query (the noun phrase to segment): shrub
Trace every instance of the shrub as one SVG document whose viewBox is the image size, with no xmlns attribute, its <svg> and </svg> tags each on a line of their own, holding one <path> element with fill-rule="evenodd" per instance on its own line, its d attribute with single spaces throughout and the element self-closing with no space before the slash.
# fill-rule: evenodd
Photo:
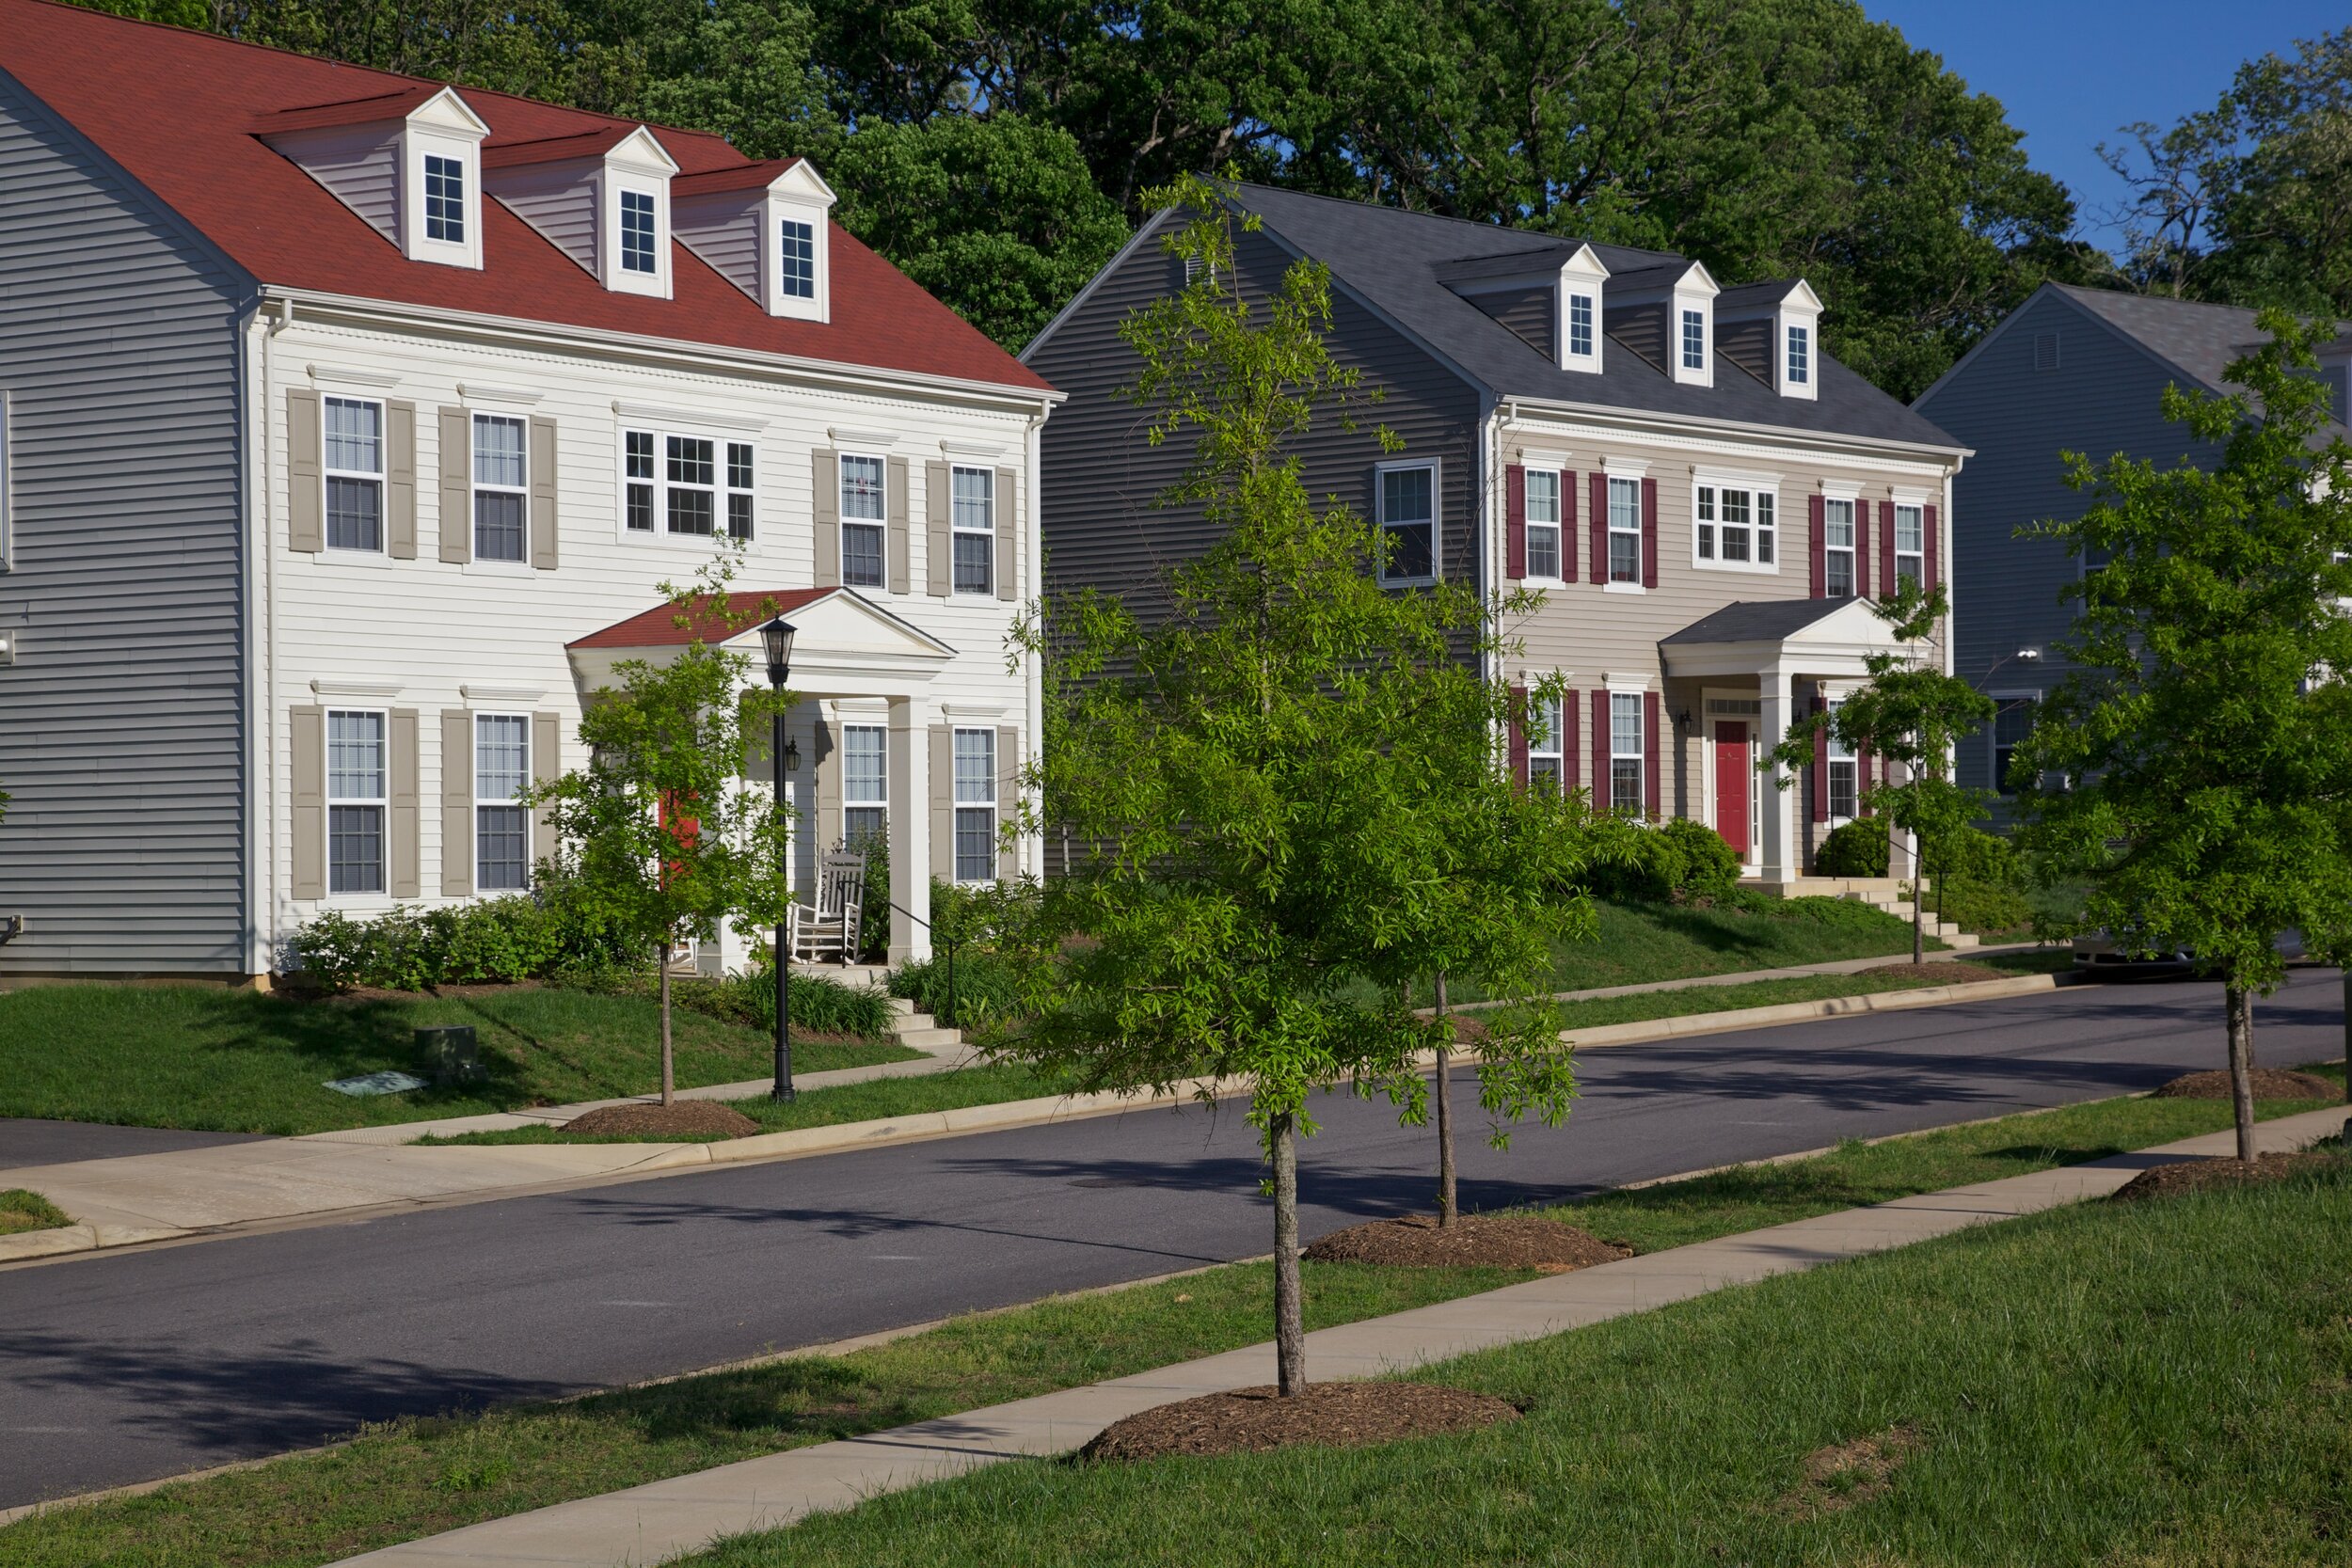
<svg viewBox="0 0 2352 1568">
<path fill-rule="evenodd" d="M 1663 867 L 1669 875 L 1670 892 L 1686 897 L 1718 899 L 1728 896 L 1740 882 L 1740 863 L 1738 854 L 1715 829 L 1692 818 L 1670 818 L 1655 831 Z"/>
<path fill-rule="evenodd" d="M 511 982 L 564 972 L 632 967 L 650 957 L 630 953 L 608 926 L 594 914 L 561 867 L 542 866 L 541 885 L 534 892 L 435 907 L 398 906 L 384 915 L 363 921 L 332 910 L 297 928 L 293 941 L 293 967 L 313 985 L 337 991 L 358 986 L 398 990 L 423 990 L 446 985 Z"/>
<path fill-rule="evenodd" d="M 894 1013 L 885 991 L 848 985 L 821 973 L 796 967 L 790 976 L 791 1018 L 796 1029 L 888 1039 L 894 1033 Z M 746 974 L 703 984 L 719 993 L 717 1001 L 729 1011 L 722 1014 L 771 1033 L 775 1022 L 775 979 L 772 954 L 765 947 L 756 950 L 754 968 Z"/>
<path fill-rule="evenodd" d="M 1884 878 L 1888 873 L 1890 854 L 1887 822 L 1883 817 L 1872 816 L 1852 819 L 1829 832 L 1817 850 L 1813 874 L 1827 878 Z"/>
<path fill-rule="evenodd" d="M 1714 830 L 1694 819 L 1672 818 L 1653 826 L 1619 816 L 1600 816 L 1591 822 L 1597 856 L 1587 886 L 1596 896 L 1621 902 L 1660 902 L 1673 897 L 1720 899 L 1729 896 L 1739 882 L 1740 863 L 1737 855 Z"/>
<path fill-rule="evenodd" d="M 2032 903 L 2018 890 L 1969 877 L 1951 877 L 1931 886 L 1930 908 L 1939 911 L 1942 917 L 1971 932 L 2006 932 L 2032 926 L 2035 912 Z"/>
<path fill-rule="evenodd" d="M 902 965 L 889 974 L 890 993 L 915 1001 L 916 1006 L 948 1026 L 970 1027 L 987 1019 L 1006 1017 L 1019 997 L 1015 971 L 995 951 L 982 946 L 959 946 L 953 957 L 951 990 L 949 956 L 942 949 L 930 958 Z"/>
</svg>

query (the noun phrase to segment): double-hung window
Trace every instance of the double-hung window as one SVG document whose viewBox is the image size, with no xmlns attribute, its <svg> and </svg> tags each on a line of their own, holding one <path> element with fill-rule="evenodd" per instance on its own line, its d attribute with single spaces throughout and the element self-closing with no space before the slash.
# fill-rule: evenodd
<svg viewBox="0 0 2352 1568">
<path fill-rule="evenodd" d="M 1856 595 L 1855 549 L 1855 500 L 1849 499 L 1828 499 L 1823 501 L 1824 596 L 1836 599 Z"/>
<path fill-rule="evenodd" d="M 530 721 L 527 715 L 475 715 L 475 771 L 476 889 L 484 893 L 522 891 L 530 886 L 529 824 L 527 808 L 516 803 L 530 778 Z"/>
<path fill-rule="evenodd" d="M 812 223 L 787 218 L 781 220 L 779 264 L 779 287 L 785 296 L 812 300 L 816 294 L 815 230 Z"/>
<path fill-rule="evenodd" d="M 1417 581 L 1433 579 L 1436 565 L 1435 468 L 1425 466 L 1385 468 L 1379 471 L 1377 492 L 1378 525 L 1385 534 L 1389 547 L 1383 570 L 1384 578 L 1391 581 Z"/>
<path fill-rule="evenodd" d="M 1776 496 L 1770 490 L 1706 483 L 1695 485 L 1695 550 L 1698 561 L 1738 569 L 1776 570 Z"/>
<path fill-rule="evenodd" d="M 327 715 L 327 813 L 329 892 L 339 894 L 380 894 L 386 889 L 387 720 L 383 712 L 330 710 Z"/>
<path fill-rule="evenodd" d="M 992 729 L 958 729 L 953 732 L 954 868 L 957 881 L 981 881 L 994 879 L 996 853 L 996 793 L 994 733 Z"/>
<path fill-rule="evenodd" d="M 1898 579 L 1907 578 L 1915 583 L 1924 583 L 1924 549 L 1925 546 L 1924 509 L 1917 505 L 1898 503 L 1895 510 L 1895 561 Z"/>
<path fill-rule="evenodd" d="M 527 424 L 523 419 L 476 413 L 472 420 L 473 440 L 474 555 L 479 560 L 521 562 L 528 558 Z"/>
<path fill-rule="evenodd" d="M 726 488 L 727 530 L 730 538 L 747 541 L 753 537 L 755 484 L 754 446 L 750 443 L 730 441 L 726 445 L 727 459 Z"/>
<path fill-rule="evenodd" d="M 1638 814 L 1645 810 L 1645 757 L 1643 718 L 1643 694 L 1613 691 L 1610 695 L 1610 761 L 1609 801 L 1612 810 Z"/>
<path fill-rule="evenodd" d="M 847 724 L 842 733 L 843 847 L 858 851 L 884 837 L 887 818 L 886 755 L 886 727 L 870 724 Z"/>
<path fill-rule="evenodd" d="M 1579 293 L 1567 294 L 1566 337 L 1566 353 L 1570 357 L 1590 358 L 1594 354 L 1594 299 L 1591 294 Z"/>
<path fill-rule="evenodd" d="M 619 193 L 620 218 L 621 263 L 623 270 L 648 276 L 657 275 L 657 232 L 655 198 L 650 194 L 625 190 Z"/>
<path fill-rule="evenodd" d="M 1809 331 L 1807 326 L 1793 325 L 1787 327 L 1787 381 L 1792 385 L 1802 386 L 1809 384 L 1810 361 Z"/>
<path fill-rule="evenodd" d="M 1532 468 L 1525 470 L 1526 565 L 1529 578 L 1553 579 L 1562 577 L 1562 475 L 1558 470 Z"/>
<path fill-rule="evenodd" d="M 2017 794 L 2017 787 L 2010 781 L 2010 769 L 2016 752 L 2032 729 L 2039 699 L 2027 696 L 1999 699 L 1994 721 L 1992 742 L 1994 785 L 1997 792 L 2005 796 Z"/>
<path fill-rule="evenodd" d="M 885 462 L 882 457 L 844 454 L 839 458 L 839 503 L 842 582 L 849 586 L 881 588 L 885 585 Z"/>
<path fill-rule="evenodd" d="M 1680 360 L 1683 370 L 1704 372 L 1706 368 L 1706 318 L 1703 311 L 1685 309 L 1680 312 Z"/>
<path fill-rule="evenodd" d="M 428 240 L 459 244 L 465 243 L 465 170 L 462 159 L 427 153 L 423 156 L 424 179 L 425 230 Z"/>
<path fill-rule="evenodd" d="M 628 533 L 699 539 L 716 536 L 722 515 L 729 537 L 746 541 L 754 536 L 756 457 L 755 444 L 641 429 L 623 431 L 624 524 Z"/>
<path fill-rule="evenodd" d="M 380 553 L 383 548 L 384 449 L 384 404 L 373 401 L 329 396 L 323 400 L 326 528 L 325 540 L 329 548 Z"/>
<path fill-rule="evenodd" d="M 1858 774 L 1856 755 L 1852 748 L 1838 736 L 1834 723 L 1827 728 L 1826 754 L 1822 763 L 1828 772 L 1827 792 L 1829 817 L 1837 820 L 1851 819 L 1858 814 Z M 1832 705 L 1830 711 L 1834 717 L 1836 705 Z"/>
<path fill-rule="evenodd" d="M 1562 793 L 1565 771 L 1562 712 L 1562 699 L 1556 696 L 1531 701 L 1527 721 L 1528 787 L 1536 792 L 1554 797 Z"/>
<path fill-rule="evenodd" d="M 985 595 L 995 592 L 993 578 L 994 537 L 993 472 L 986 468 L 957 467 L 951 472 L 951 519 L 953 586 L 954 593 Z"/>
<path fill-rule="evenodd" d="M 1607 525 L 1609 558 L 1608 578 L 1610 582 L 1638 584 L 1642 579 L 1643 532 L 1641 481 L 1611 475 L 1607 482 L 1608 509 Z"/>
</svg>

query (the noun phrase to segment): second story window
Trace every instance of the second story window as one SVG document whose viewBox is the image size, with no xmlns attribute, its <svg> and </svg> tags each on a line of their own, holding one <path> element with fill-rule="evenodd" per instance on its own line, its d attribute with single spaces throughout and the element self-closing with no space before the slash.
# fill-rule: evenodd
<svg viewBox="0 0 2352 1568">
<path fill-rule="evenodd" d="M 330 548 L 379 553 L 383 547 L 384 447 L 383 438 L 384 405 L 374 401 L 330 397 L 324 398 L 326 507 L 326 545 Z"/>
<path fill-rule="evenodd" d="M 1808 384 L 1810 368 L 1809 331 L 1805 326 L 1792 325 L 1787 328 L 1787 380 L 1793 385 Z"/>
<path fill-rule="evenodd" d="M 423 157 L 424 174 L 425 233 L 429 240 L 458 244 L 465 244 L 465 169 L 463 160 L 428 153 Z"/>
<path fill-rule="evenodd" d="M 1704 313 L 1698 310 L 1683 309 L 1680 314 L 1680 358 L 1682 369 L 1702 372 L 1706 368 L 1706 319 Z"/>
<path fill-rule="evenodd" d="M 473 416 L 474 556 L 476 560 L 521 562 L 528 558 L 527 423 L 520 418 L 478 414 Z"/>
<path fill-rule="evenodd" d="M 619 198 L 620 215 L 621 264 L 625 271 L 652 276 L 658 272 L 655 198 L 647 192 L 622 191 Z"/>
<path fill-rule="evenodd" d="M 880 588 L 884 586 L 886 510 L 884 460 L 880 457 L 843 454 L 839 461 L 842 582 L 848 586 Z"/>
<path fill-rule="evenodd" d="M 2019 790 L 2010 780 L 2010 769 L 2017 750 L 2031 731 L 2036 714 L 2038 699 L 2033 697 L 2013 697 L 2000 700 L 1994 721 L 1992 742 L 1993 783 L 1996 791 L 2005 796 L 2014 796 Z"/>
<path fill-rule="evenodd" d="M 1856 589 L 1855 558 L 1855 500 L 1832 499 L 1823 502 L 1824 563 L 1824 596 L 1837 598 L 1855 596 Z"/>
<path fill-rule="evenodd" d="M 1702 483 L 1695 487 L 1695 556 L 1701 563 L 1745 570 L 1776 570 L 1776 497 L 1771 490 Z"/>
<path fill-rule="evenodd" d="M 1562 720 L 1562 698 L 1536 699 L 1530 704 L 1527 733 L 1529 788 L 1554 797 L 1562 793 L 1565 774 L 1564 736 L 1565 729 Z"/>
<path fill-rule="evenodd" d="M 1612 476 L 1608 481 L 1608 514 L 1609 581 L 1616 583 L 1639 583 L 1642 578 L 1643 530 L 1640 480 Z"/>
<path fill-rule="evenodd" d="M 482 892 L 516 892 L 529 888 L 531 873 L 528 810 L 516 802 L 529 783 L 530 718 L 525 715 L 475 715 L 476 888 Z"/>
<path fill-rule="evenodd" d="M 723 517 L 727 536 L 746 541 L 754 537 L 756 485 L 756 454 L 754 443 L 642 429 L 623 430 L 624 525 L 629 535 L 697 539 L 716 536 Z"/>
<path fill-rule="evenodd" d="M 1530 468 L 1525 472 L 1526 499 L 1527 571 L 1531 578 L 1555 579 L 1562 576 L 1562 544 L 1561 522 L 1562 476 L 1558 470 Z"/>
<path fill-rule="evenodd" d="M 1895 509 L 1895 559 L 1897 578 L 1917 583 L 1924 583 L 1924 556 L 1925 537 L 1923 510 L 1920 506 L 1899 503 Z"/>
<path fill-rule="evenodd" d="M 989 595 L 994 592 L 993 565 L 995 547 L 993 522 L 993 473 L 989 469 L 957 467 L 951 472 L 951 509 L 953 591 L 958 594 Z"/>
<path fill-rule="evenodd" d="M 1829 816 L 1835 820 L 1851 819 L 1858 814 L 1858 777 L 1855 753 L 1851 746 L 1839 738 L 1834 727 L 1824 725 L 1827 739 L 1826 755 L 1822 765 L 1828 769 L 1827 806 Z"/>
<path fill-rule="evenodd" d="M 816 292 L 815 230 L 812 223 L 788 218 L 781 221 L 780 261 L 779 281 L 782 293 L 789 298 L 814 299 Z"/>
<path fill-rule="evenodd" d="M 655 530 L 657 483 L 654 432 L 628 431 L 624 433 L 625 504 L 625 526 L 629 531 L 650 533 Z"/>
<path fill-rule="evenodd" d="M 727 445 L 726 501 L 729 537 L 739 541 L 753 538 L 755 485 L 754 447 L 749 443 L 730 441 Z"/>
<path fill-rule="evenodd" d="M 882 725 L 849 724 L 842 729 L 843 847 L 855 851 L 885 835 L 887 810 L 886 762 L 886 730 Z"/>
<path fill-rule="evenodd" d="M 1584 293 L 1570 293 L 1567 297 L 1566 336 L 1566 354 L 1572 357 L 1588 358 L 1594 355 L 1594 300 L 1592 295 Z"/>
<path fill-rule="evenodd" d="M 1430 580 L 1435 575 L 1435 472 L 1429 466 L 1381 469 L 1378 478 L 1378 524 L 1390 545 L 1382 577 L 1389 581 Z"/>
</svg>

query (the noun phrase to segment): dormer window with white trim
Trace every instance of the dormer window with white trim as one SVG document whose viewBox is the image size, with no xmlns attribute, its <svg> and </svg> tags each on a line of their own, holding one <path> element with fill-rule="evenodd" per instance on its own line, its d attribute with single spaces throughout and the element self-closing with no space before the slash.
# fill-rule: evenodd
<svg viewBox="0 0 2352 1568">
<path fill-rule="evenodd" d="M 467 240 L 466 194 L 469 184 L 463 158 L 427 152 L 423 158 L 426 238 L 437 243 L 463 245 Z"/>
<path fill-rule="evenodd" d="M 1561 267 L 1557 285 L 1559 335 L 1557 361 L 1563 370 L 1597 373 L 1602 370 L 1602 292 L 1610 272 L 1589 246 L 1584 245 Z"/>
<path fill-rule="evenodd" d="M 412 261 L 478 269 L 482 266 L 481 147 L 490 129 L 453 89 L 419 83 L 365 98 L 313 104 L 261 115 L 250 126 L 251 133 L 307 174 Z"/>
<path fill-rule="evenodd" d="M 1707 341 L 1706 318 L 1703 310 L 1686 308 L 1680 310 L 1680 347 L 1679 371 L 1703 374 L 1707 369 Z"/>
<path fill-rule="evenodd" d="M 404 251 L 410 260 L 477 269 L 482 267 L 480 148 L 489 130 L 454 92 L 445 89 L 417 106 L 405 119 L 400 139 L 399 226 Z"/>
<path fill-rule="evenodd" d="M 622 252 L 621 262 L 624 271 L 650 276 L 658 274 L 656 200 L 650 192 L 624 189 L 619 194 Z"/>
<path fill-rule="evenodd" d="M 791 299 L 813 300 L 816 296 L 816 225 L 808 221 L 788 216 L 780 220 L 780 245 L 778 265 L 779 295 Z"/>
<path fill-rule="evenodd" d="M 1810 326 L 1803 324 L 1790 324 L 1784 328 L 1786 356 L 1784 373 L 1787 383 L 1792 387 L 1809 385 L 1811 377 Z"/>
<path fill-rule="evenodd" d="M 1667 348 L 1673 379 L 1679 384 L 1711 387 L 1714 383 L 1714 301 L 1720 290 L 1702 263 L 1691 262 L 1673 282 L 1669 294 L 1667 325 L 1672 335 Z"/>
<path fill-rule="evenodd" d="M 671 216 L 678 239 L 771 315 L 822 322 L 830 320 L 829 214 L 835 195 L 804 159 L 751 164 L 676 178 L 670 186 Z"/>
<path fill-rule="evenodd" d="M 669 185 L 677 166 L 651 131 L 641 125 L 618 140 L 603 155 L 596 176 L 606 193 L 603 202 L 598 269 L 607 289 L 669 298 L 672 289 L 669 235 Z"/>
</svg>

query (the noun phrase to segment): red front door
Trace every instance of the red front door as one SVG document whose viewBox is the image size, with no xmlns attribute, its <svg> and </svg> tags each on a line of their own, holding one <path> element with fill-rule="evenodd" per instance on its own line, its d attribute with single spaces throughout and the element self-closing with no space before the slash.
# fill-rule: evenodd
<svg viewBox="0 0 2352 1568">
<path fill-rule="evenodd" d="M 1747 724 L 1735 721 L 1718 721 L 1715 729 L 1715 827 L 1743 862 L 1748 858 L 1750 840 L 1750 791 L 1752 784 Z"/>
</svg>

